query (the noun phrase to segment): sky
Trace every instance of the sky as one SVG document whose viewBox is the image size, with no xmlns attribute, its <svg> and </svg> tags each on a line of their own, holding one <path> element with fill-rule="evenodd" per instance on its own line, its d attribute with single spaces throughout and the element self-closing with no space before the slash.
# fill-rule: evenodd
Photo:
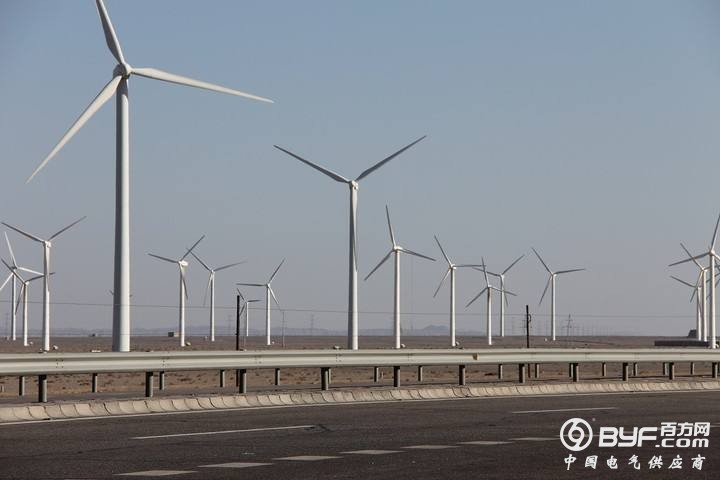
<svg viewBox="0 0 720 480">
<path fill-rule="evenodd" d="M 308 328 L 312 314 L 316 327 L 344 331 L 347 320 L 347 188 L 272 147 L 282 146 L 345 176 L 352 177 L 423 134 L 429 137 L 362 181 L 359 192 L 359 275 L 361 280 L 390 248 L 384 209 L 389 204 L 396 235 L 403 246 L 439 259 L 435 262 L 403 257 L 402 306 L 404 328 L 448 324 L 448 286 L 432 298 L 446 268 L 432 235 L 438 235 L 452 261 L 478 263 L 484 258 L 490 270 L 502 270 L 521 254 L 526 256 L 508 275 L 507 288 L 518 294 L 510 301 L 508 330 L 520 333 L 520 318 L 529 304 L 540 334 L 547 332 L 548 302 L 538 305 L 547 275 L 530 248 L 535 247 L 553 269 L 588 268 L 558 279 L 558 329 L 570 314 L 578 332 L 684 336 L 694 325 L 694 304 L 689 303 L 690 289 L 669 279 L 671 273 L 694 283 L 698 270 L 690 265 L 670 269 L 666 265 L 682 258 L 681 240 L 695 253 L 707 248 L 718 212 L 720 77 L 720 6 L 714 1 L 500 2 L 165 1 L 107 0 L 106 5 L 130 65 L 154 67 L 274 99 L 271 105 L 136 77 L 130 78 L 131 146 L 132 329 L 177 328 L 178 269 L 146 255 L 178 256 L 204 233 L 197 252 L 215 266 L 247 259 L 247 264 L 217 273 L 218 328 L 225 329 L 234 304 L 234 282 L 264 282 L 283 258 L 288 258 L 273 284 L 290 328 Z M 88 218 L 53 242 L 52 329 L 110 330 L 114 215 L 114 101 L 105 105 L 29 185 L 24 181 L 109 79 L 114 67 L 93 1 L 3 1 L 0 5 L 0 142 L 2 154 L 1 220 L 44 236 L 86 214 Z M 391 328 L 392 267 L 390 262 L 360 286 L 360 328 Z M 458 273 L 458 329 L 485 332 L 484 303 L 464 306 L 484 285 L 481 272 L 466 270 Z M 202 302 L 208 275 L 197 262 L 190 263 L 188 326 L 205 329 L 208 313 Z M 41 246 L 9 232 L 19 263 L 41 268 Z M 42 308 L 36 302 L 30 307 L 31 329 L 39 329 Z M 252 329 L 262 326 L 262 303 L 251 314 Z M 0 312 L 9 310 L 9 291 L 4 290 Z M 39 284 L 29 296 L 39 302 Z"/>
</svg>

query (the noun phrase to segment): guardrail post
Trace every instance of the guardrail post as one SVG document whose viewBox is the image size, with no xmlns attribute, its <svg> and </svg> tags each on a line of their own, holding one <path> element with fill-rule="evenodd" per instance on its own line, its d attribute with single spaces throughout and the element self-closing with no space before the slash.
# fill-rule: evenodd
<svg viewBox="0 0 720 480">
<path fill-rule="evenodd" d="M 503 378 L 503 366 L 502 364 L 498 364 L 498 380 L 502 380 Z"/>
<path fill-rule="evenodd" d="M 321 370 L 321 390 L 326 391 L 329 389 L 330 377 L 330 368 L 326 367 L 322 367 Z"/>
<path fill-rule="evenodd" d="M 674 380 L 675 376 L 675 366 L 674 362 L 669 362 L 669 378 L 670 380 Z"/>
<path fill-rule="evenodd" d="M 159 390 L 165 390 L 165 373 L 164 371 L 160 371 L 158 376 L 159 378 Z"/>
<path fill-rule="evenodd" d="M 573 375 L 573 365 L 574 364 L 570 363 L 568 365 L 568 377 L 572 377 Z"/>
<path fill-rule="evenodd" d="M 153 396 L 153 373 L 152 371 L 149 371 L 145 372 L 145 397 L 149 397 L 148 398 Z"/>
<path fill-rule="evenodd" d="M 417 373 L 417 378 L 418 382 L 423 382 L 423 366 L 418 366 Z"/>
<path fill-rule="evenodd" d="M 712 365 L 712 378 L 718 379 L 718 370 L 719 365 L 718 362 L 713 362 Z"/>
<path fill-rule="evenodd" d="M 694 375 L 695 373 L 695 362 L 690 362 L 690 375 Z"/>
<path fill-rule="evenodd" d="M 662 374 L 663 376 L 667 376 L 668 374 L 668 364 L 665 362 L 663 362 L 662 367 L 663 365 Z"/>
<path fill-rule="evenodd" d="M 220 388 L 224 388 L 226 384 L 225 372 L 226 371 L 221 369 L 219 372 L 219 384 Z"/>
<path fill-rule="evenodd" d="M 91 382 L 91 393 L 98 393 L 98 374 L 96 373 L 92 373 Z"/>
<path fill-rule="evenodd" d="M 401 386 L 400 375 L 400 366 L 394 366 L 393 369 L 393 386 L 395 387 L 399 387 Z"/>
<path fill-rule="evenodd" d="M 38 403 L 47 403 L 47 374 L 42 374 L 38 376 Z"/>
<path fill-rule="evenodd" d="M 460 386 L 465 386 L 466 384 L 466 365 L 459 365 L 458 368 L 458 382 Z"/>
<path fill-rule="evenodd" d="M 378 383 L 380 379 L 380 368 L 378 367 L 374 367 L 373 370 L 373 381 L 374 383 Z"/>
<path fill-rule="evenodd" d="M 526 383 L 526 377 L 525 372 L 526 374 L 525 363 L 521 363 L 517 366 L 519 367 L 518 374 L 519 383 L 523 384 Z"/>
<path fill-rule="evenodd" d="M 536 379 L 539 379 L 540 377 L 540 364 L 536 363 L 534 365 L 534 375 Z"/>
<path fill-rule="evenodd" d="M 274 382 L 275 386 L 279 386 L 280 384 L 280 370 L 279 368 L 275 368 L 274 375 Z"/>
<path fill-rule="evenodd" d="M 579 364 L 577 363 L 572 363 L 572 379 L 575 383 L 579 382 Z"/>
<path fill-rule="evenodd" d="M 236 381 L 239 393 L 243 394 L 247 393 L 247 369 L 240 369 L 236 371 Z"/>
<path fill-rule="evenodd" d="M 601 367 L 601 375 L 602 377 L 606 377 L 607 375 L 607 366 L 606 362 L 602 362 Z"/>
<path fill-rule="evenodd" d="M 19 376 L 18 379 L 18 395 L 20 396 L 24 396 L 25 394 L 25 377 L 23 376 Z"/>
<path fill-rule="evenodd" d="M 637 362 L 633 362 L 633 377 L 637 377 L 638 375 L 638 366 Z"/>
<path fill-rule="evenodd" d="M 622 377 L 623 381 L 628 381 L 629 375 L 629 365 L 627 362 L 623 362 L 622 365 Z"/>
</svg>

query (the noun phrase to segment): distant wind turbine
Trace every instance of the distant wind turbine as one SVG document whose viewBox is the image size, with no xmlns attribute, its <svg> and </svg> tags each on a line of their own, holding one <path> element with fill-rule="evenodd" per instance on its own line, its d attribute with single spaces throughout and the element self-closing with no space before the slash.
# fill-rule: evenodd
<svg viewBox="0 0 720 480">
<path fill-rule="evenodd" d="M 205 298 L 207 298 L 208 290 L 210 294 L 210 341 L 215 342 L 215 276 L 216 272 L 236 266 L 247 262 L 244 261 L 233 263 L 218 267 L 212 268 L 197 255 L 193 252 L 191 252 L 193 256 L 209 273 L 209 278 L 205 293 Z M 204 298 L 203 305 L 206 303 Z"/>
<path fill-rule="evenodd" d="M 434 299 L 439 292 L 447 277 L 450 276 L 450 312 L 449 316 L 450 346 L 454 348 L 457 344 L 456 339 L 456 268 L 466 268 L 479 267 L 482 265 L 470 264 L 455 264 L 451 261 L 441 245 L 437 236 L 434 237 L 439 248 L 448 265 L 448 268 L 433 296 Z"/>
<path fill-rule="evenodd" d="M 700 269 L 700 278 L 698 281 L 700 286 L 700 290 L 698 298 L 702 318 L 701 327 L 701 336 L 697 339 L 704 341 L 708 341 L 708 323 L 707 300 L 708 267 L 703 267 L 696 259 L 692 259 L 693 263 Z M 680 244 L 682 248 L 689 257 L 692 257 L 692 255 L 682 242 Z"/>
<path fill-rule="evenodd" d="M 505 294 L 505 276 L 525 255 L 524 253 L 514 261 L 504 270 L 499 274 L 487 271 L 488 274 L 500 278 L 500 293 L 501 297 L 500 304 L 500 336 L 503 337 L 505 336 L 505 310 L 508 304 L 507 298 Z"/>
<path fill-rule="evenodd" d="M 148 255 L 163 261 L 175 264 L 179 267 L 179 287 L 180 291 L 179 296 L 179 324 L 180 346 L 185 348 L 185 308 L 186 300 L 188 297 L 186 281 L 186 275 L 188 264 L 186 257 L 191 254 L 193 249 L 204 239 L 205 235 L 204 235 L 190 247 L 182 257 L 178 259 L 173 259 L 150 253 Z"/>
<path fill-rule="evenodd" d="M 43 323 L 42 327 L 43 337 L 43 351 L 50 351 L 50 286 L 49 282 L 50 270 L 50 256 L 53 240 L 72 227 L 86 218 L 84 216 L 56 232 L 48 238 L 44 239 L 32 234 L 26 232 L 2 221 L 3 225 L 19 233 L 32 240 L 42 244 L 43 248 L 43 307 Z"/>
<path fill-rule="evenodd" d="M 423 136 L 377 163 L 364 171 L 354 180 L 349 179 L 305 159 L 275 144 L 276 148 L 317 170 L 338 182 L 347 184 L 350 192 L 349 227 L 349 274 L 348 317 L 348 349 L 358 350 L 358 303 L 357 280 L 357 230 L 356 226 L 357 210 L 357 199 L 359 184 L 358 182 L 422 140 L 427 136 Z"/>
<path fill-rule="evenodd" d="M 551 287 L 551 331 L 552 341 L 556 341 L 556 323 L 555 319 L 556 307 L 556 278 L 558 275 L 587 270 L 584 268 L 580 268 L 556 271 L 552 271 L 540 256 L 538 252 L 533 248 L 531 248 L 544 267 L 549 275 L 546 285 L 540 300 L 539 305 L 541 304 L 547 291 L 548 287 Z"/>
<path fill-rule="evenodd" d="M 265 288 L 266 292 L 265 298 L 266 310 L 266 345 L 271 346 L 271 309 L 270 296 L 274 300 L 278 307 L 281 307 L 271 287 L 271 283 L 286 259 L 283 259 L 270 277 L 267 283 L 262 284 L 258 283 L 237 283 L 237 285 L 246 286 L 261 287 Z"/>
<path fill-rule="evenodd" d="M 10 270 L 11 274 L 20 281 L 21 287 L 17 299 L 15 311 L 17 312 L 20 306 L 21 298 L 22 298 L 23 309 L 22 320 L 22 330 L 23 346 L 29 346 L 28 339 L 28 306 L 29 284 L 34 281 L 45 277 L 39 272 L 17 266 L 16 264 L 10 265 L 3 259 L 1 259 L 3 264 Z M 36 276 L 26 279 L 18 272 L 22 271 L 35 274 Z M 54 272 L 50 272 L 50 276 L 54 274 Z M 0 291 L 4 288 L 0 287 Z"/>
<path fill-rule="evenodd" d="M 702 310 L 701 297 L 703 289 L 701 283 L 702 279 L 704 276 L 704 272 L 701 272 L 697 281 L 694 285 L 679 278 L 671 275 L 670 277 L 680 283 L 691 288 L 693 292 L 690 298 L 691 303 L 694 297 L 696 301 L 696 339 L 700 341 L 702 338 L 703 321 L 702 323 Z"/>
<path fill-rule="evenodd" d="M 395 349 L 401 348 L 401 330 L 400 307 L 400 257 L 401 253 L 405 253 L 432 261 L 436 259 L 414 252 L 397 244 L 392 227 L 388 208 L 386 205 L 386 212 L 391 244 L 391 249 L 383 259 L 379 263 L 365 278 L 365 281 L 389 259 L 391 255 L 395 254 L 394 298 L 394 327 Z"/>
<path fill-rule="evenodd" d="M 116 183 L 114 275 L 113 326 L 113 351 L 129 352 L 130 348 L 130 230 L 129 178 L 130 144 L 128 80 L 132 74 L 143 77 L 242 97 L 254 100 L 273 103 L 267 99 L 224 87 L 151 68 L 133 68 L 126 62 L 116 33 L 102 0 L 96 0 L 96 5 L 104 32 L 106 43 L 112 55 L 118 63 L 113 72 L 113 77 L 77 119 L 57 144 L 29 177 L 28 182 L 44 167 L 101 107 L 115 94 L 116 98 Z"/>
<path fill-rule="evenodd" d="M 240 316 L 244 311 L 245 315 L 245 337 L 249 337 L 249 304 L 261 301 L 258 299 L 246 299 L 239 289 L 236 289 L 238 294 L 243 301 L 243 305 L 240 311 Z"/>
<path fill-rule="evenodd" d="M 486 287 L 482 290 L 466 304 L 466 308 L 476 301 L 483 293 L 487 293 L 487 304 L 486 313 L 487 321 L 486 332 L 488 345 L 492 345 L 492 291 L 494 290 L 499 292 L 504 295 L 506 293 L 515 297 L 515 294 L 506 290 L 496 288 L 490 284 L 487 271 L 485 266 L 485 262 L 483 257 L 481 270 L 484 275 Z"/>
</svg>

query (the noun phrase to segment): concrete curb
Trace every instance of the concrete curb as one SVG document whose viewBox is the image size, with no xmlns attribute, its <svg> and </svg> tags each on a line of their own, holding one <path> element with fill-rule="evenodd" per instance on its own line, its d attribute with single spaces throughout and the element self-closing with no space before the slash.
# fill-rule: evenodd
<svg viewBox="0 0 720 480">
<path fill-rule="evenodd" d="M 215 395 L 151 399 L 138 399 L 72 402 L 60 402 L 45 404 L 28 404 L 0 406 L 0 423 L 40 421 L 111 416 L 207 410 L 244 409 L 315 404 L 336 404 L 380 402 L 402 402 L 424 400 L 482 398 L 504 396 L 512 396 L 635 392 L 642 393 L 651 392 L 720 390 L 720 381 L 712 381 L 612 382 L 498 386 L 472 386 L 458 387 L 446 386 L 398 388 L 385 387 L 362 389 L 333 390 L 321 392 L 303 392 L 253 393 L 242 395 Z"/>
</svg>

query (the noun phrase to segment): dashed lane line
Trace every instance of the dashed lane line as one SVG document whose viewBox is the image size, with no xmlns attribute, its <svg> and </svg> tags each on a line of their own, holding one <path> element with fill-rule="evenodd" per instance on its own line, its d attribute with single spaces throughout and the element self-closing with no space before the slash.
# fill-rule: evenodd
<svg viewBox="0 0 720 480">
<path fill-rule="evenodd" d="M 342 454 L 348 454 L 369 455 L 378 455 L 398 453 L 402 453 L 402 451 L 396 450 L 358 450 L 354 451 L 339 452 Z"/>
<path fill-rule="evenodd" d="M 343 458 L 338 456 L 331 456 L 309 455 L 299 455 L 301 456 L 296 456 L 276 458 L 275 460 L 294 461 L 317 461 Z"/>
<path fill-rule="evenodd" d="M 427 450 L 437 450 L 442 449 L 457 448 L 457 445 L 433 445 L 427 444 L 429 445 L 418 445 L 402 447 L 402 448 L 406 449 Z"/>
<path fill-rule="evenodd" d="M 272 463 L 245 462 L 231 462 L 229 463 L 218 464 L 208 465 L 202 465 L 198 468 L 246 468 L 262 466 L 266 466 L 273 465 Z"/>
<path fill-rule="evenodd" d="M 195 471 L 168 470 L 167 470 L 151 470 L 147 471 L 143 471 L 126 473 L 115 474 L 121 476 L 134 476 L 157 477 L 170 476 L 184 474 L 195 473 Z"/>
<path fill-rule="evenodd" d="M 133 440 L 141 440 L 150 439 L 167 438 L 182 437 L 195 436 L 212 435 L 255 432 L 272 431 L 282 430 L 305 429 L 314 427 L 317 425 L 298 425 L 296 426 L 270 427 L 249 429 L 216 431 L 203 432 L 181 433 L 177 434 L 157 435 L 150 436 L 132 437 Z"/>
</svg>

